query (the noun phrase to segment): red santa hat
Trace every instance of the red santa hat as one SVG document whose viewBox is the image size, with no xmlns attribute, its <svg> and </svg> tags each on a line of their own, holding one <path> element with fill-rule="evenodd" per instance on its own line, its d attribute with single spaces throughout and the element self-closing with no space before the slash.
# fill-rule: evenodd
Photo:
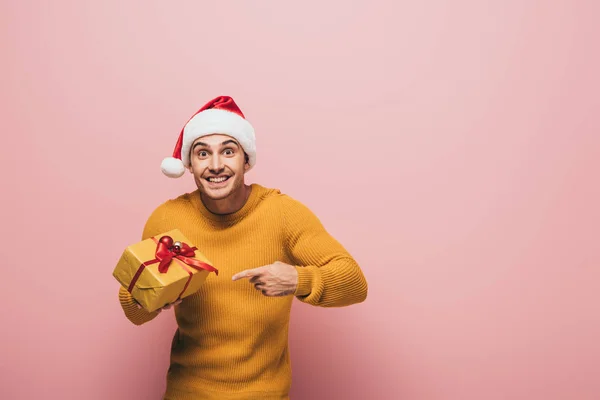
<svg viewBox="0 0 600 400">
<path fill-rule="evenodd" d="M 250 168 L 254 166 L 256 159 L 255 134 L 252 125 L 246 120 L 244 115 L 231 97 L 227 96 L 220 96 L 210 101 L 206 104 L 191 117 L 181 131 L 172 156 L 164 159 L 161 165 L 162 172 L 167 176 L 173 178 L 179 178 L 184 174 L 185 168 L 190 166 L 190 150 L 194 141 L 203 136 L 214 134 L 221 134 L 230 136 L 237 140 L 248 156 Z"/>
</svg>

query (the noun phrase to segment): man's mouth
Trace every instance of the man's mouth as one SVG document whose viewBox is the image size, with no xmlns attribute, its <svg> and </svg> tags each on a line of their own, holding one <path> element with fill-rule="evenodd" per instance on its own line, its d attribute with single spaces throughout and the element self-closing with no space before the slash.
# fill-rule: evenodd
<svg viewBox="0 0 600 400">
<path fill-rule="evenodd" d="M 229 179 L 231 177 L 227 176 L 212 176 L 204 179 L 212 183 L 221 183 Z"/>
</svg>

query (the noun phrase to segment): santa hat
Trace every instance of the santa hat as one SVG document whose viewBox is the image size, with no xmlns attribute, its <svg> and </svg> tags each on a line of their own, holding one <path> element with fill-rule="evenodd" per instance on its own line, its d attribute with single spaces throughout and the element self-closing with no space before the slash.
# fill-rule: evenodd
<svg viewBox="0 0 600 400">
<path fill-rule="evenodd" d="M 183 175 L 186 167 L 190 167 L 190 149 L 194 141 L 203 136 L 214 134 L 221 134 L 230 136 L 237 140 L 248 156 L 250 169 L 254 166 L 256 159 L 255 134 L 252 125 L 245 119 L 244 115 L 231 97 L 227 96 L 220 96 L 207 103 L 190 118 L 182 130 L 177 141 L 172 157 L 165 158 L 162 162 L 161 169 L 164 174 L 172 178 L 177 178 Z"/>
</svg>

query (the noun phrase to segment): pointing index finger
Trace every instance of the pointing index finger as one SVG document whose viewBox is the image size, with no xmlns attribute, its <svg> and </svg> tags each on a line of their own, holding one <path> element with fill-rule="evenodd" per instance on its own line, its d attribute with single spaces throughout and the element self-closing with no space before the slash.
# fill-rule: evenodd
<svg viewBox="0 0 600 400">
<path fill-rule="evenodd" d="M 243 278 L 247 278 L 260 275 L 263 269 L 259 268 L 254 268 L 256 269 L 249 269 L 238 273 L 233 276 L 232 279 L 234 281 Z"/>
</svg>

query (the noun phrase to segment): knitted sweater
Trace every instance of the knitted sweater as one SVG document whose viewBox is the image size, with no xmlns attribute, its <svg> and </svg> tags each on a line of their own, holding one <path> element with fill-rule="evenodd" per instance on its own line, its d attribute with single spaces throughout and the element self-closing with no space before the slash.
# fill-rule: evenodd
<svg viewBox="0 0 600 400">
<path fill-rule="evenodd" d="M 291 386 L 291 365 L 288 347 L 288 332 L 290 312 L 293 298 L 311 305 L 325 307 L 341 307 L 364 301 L 367 295 L 367 282 L 360 268 L 351 256 L 325 229 L 318 218 L 303 204 L 278 190 L 252 183 L 249 198 L 241 209 L 232 214 L 220 215 L 211 213 L 204 205 L 197 190 L 165 202 L 152 213 L 144 228 L 143 239 L 177 228 L 204 254 L 219 271 L 219 275 L 210 274 L 198 292 L 185 298 L 174 308 L 178 328 L 173 338 L 165 399 L 185 400 L 189 399 L 252 400 L 288 399 Z M 246 279 L 231 281 L 232 276 L 240 271 L 270 264 L 280 260 L 292 265 L 298 270 L 298 286 L 293 296 L 266 297 Z M 128 291 L 120 287 L 119 300 L 127 318 L 136 325 L 142 325 L 159 315 L 138 308 Z"/>
</svg>

